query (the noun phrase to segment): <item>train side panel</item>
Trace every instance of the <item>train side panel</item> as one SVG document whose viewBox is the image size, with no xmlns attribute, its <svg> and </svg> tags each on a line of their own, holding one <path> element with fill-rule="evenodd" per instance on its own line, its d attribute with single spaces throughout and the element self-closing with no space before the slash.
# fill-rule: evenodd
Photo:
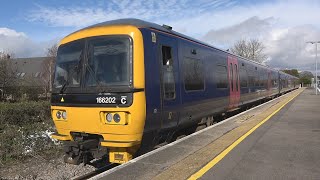
<svg viewBox="0 0 320 180">
<path fill-rule="evenodd" d="M 228 66 L 228 58 L 233 58 L 237 63 L 238 69 L 235 73 L 239 75 L 238 87 L 240 85 L 240 102 L 234 107 L 246 105 L 257 100 L 275 96 L 282 92 L 291 90 L 292 88 L 289 81 L 281 87 L 281 81 L 279 72 L 267 67 L 251 61 L 246 60 L 215 48 L 210 47 L 176 35 L 154 29 L 144 28 L 140 28 L 144 38 L 145 75 L 146 83 L 145 89 L 146 97 L 146 121 L 144 129 L 143 141 L 141 147 L 152 147 L 157 144 L 166 141 L 170 141 L 175 132 L 192 127 L 193 129 L 198 125 L 206 122 L 206 118 L 218 113 L 226 112 L 230 110 L 235 110 L 230 107 L 231 100 L 230 97 L 230 70 Z"/>
<path fill-rule="evenodd" d="M 228 66 L 227 62 L 228 56 L 233 56 L 223 51 L 205 46 L 170 34 L 145 28 L 140 28 L 144 37 L 145 55 L 145 64 L 147 115 L 144 139 L 149 138 L 149 142 L 155 143 L 162 138 L 167 138 L 180 129 L 195 126 L 203 121 L 203 118 L 210 116 L 216 113 L 227 112 L 230 108 L 230 90 Z M 268 97 L 272 97 L 282 92 L 288 91 L 294 87 L 294 80 L 289 81 L 289 77 L 282 74 L 275 70 L 247 60 L 234 56 L 238 62 L 239 85 L 241 92 L 239 106 L 245 105 L 252 102 Z M 174 64 L 172 68 L 174 76 L 175 96 L 172 100 L 171 106 L 164 107 L 171 103 L 165 100 L 164 87 L 163 67 L 167 67 L 163 61 L 163 46 L 170 46 Z"/>
<path fill-rule="evenodd" d="M 147 66 L 146 77 L 154 77 L 146 81 L 150 84 L 155 81 L 155 85 L 150 86 L 150 90 L 153 89 L 153 91 L 148 93 L 147 98 L 150 98 L 150 104 L 157 102 L 158 108 L 160 107 L 161 99 L 157 95 L 161 95 L 160 84 L 159 66 L 160 62 L 159 52 L 161 37 L 165 38 L 178 39 L 178 56 L 177 60 L 179 63 L 178 68 L 173 68 L 180 73 L 176 76 L 180 76 L 176 85 L 180 86 L 180 92 L 177 92 L 177 96 L 181 96 L 181 102 L 182 106 L 177 105 L 181 111 L 180 114 L 179 124 L 192 123 L 193 121 L 197 121 L 203 117 L 216 112 L 221 112 L 227 110 L 229 103 L 229 93 L 228 76 L 226 61 L 229 54 L 217 49 L 213 49 L 179 38 L 177 38 L 169 34 L 158 32 L 152 32 L 156 34 L 157 42 L 155 43 L 151 43 L 151 31 L 146 29 L 141 29 L 145 36 L 145 43 L 146 49 L 145 56 L 153 59 L 145 61 L 146 65 Z M 247 83 L 247 87 L 241 90 L 242 94 L 249 93 L 251 96 L 247 99 L 254 100 L 263 97 L 268 92 L 261 93 L 261 88 L 255 87 L 253 83 L 249 88 Z M 189 79 L 192 75 L 199 76 L 196 80 L 200 80 L 201 82 L 194 83 L 185 81 L 193 81 Z M 195 72 L 190 72 L 190 64 L 197 68 Z M 246 66 L 251 67 L 251 63 L 241 63 Z M 152 112 L 155 108 L 149 107 L 148 111 Z M 225 68 L 225 73 L 220 70 Z M 264 81 L 267 82 L 267 78 L 260 81 Z M 224 84 L 219 83 L 222 79 Z M 189 74 L 187 73 L 200 73 L 198 74 Z M 149 117 L 153 116 L 151 112 Z M 157 100 L 151 101 L 152 98 Z M 252 93 L 257 91 L 259 93 Z"/>
</svg>

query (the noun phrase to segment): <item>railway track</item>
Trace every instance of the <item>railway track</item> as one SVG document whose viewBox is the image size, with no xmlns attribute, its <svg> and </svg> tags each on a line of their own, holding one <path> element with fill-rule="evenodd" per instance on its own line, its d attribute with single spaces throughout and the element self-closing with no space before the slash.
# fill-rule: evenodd
<svg viewBox="0 0 320 180">
<path fill-rule="evenodd" d="M 95 170 L 86 174 L 72 178 L 74 180 L 83 180 L 88 179 L 101 173 L 105 171 L 113 168 L 117 166 L 119 164 L 108 164 L 102 167 L 98 168 Z"/>
</svg>

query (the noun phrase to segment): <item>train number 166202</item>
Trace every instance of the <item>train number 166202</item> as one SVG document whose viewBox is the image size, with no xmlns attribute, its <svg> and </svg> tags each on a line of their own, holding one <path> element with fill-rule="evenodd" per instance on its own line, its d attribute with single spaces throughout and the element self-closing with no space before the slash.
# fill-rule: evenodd
<svg viewBox="0 0 320 180">
<path fill-rule="evenodd" d="M 116 104 L 116 97 L 97 97 L 96 99 L 97 103 L 102 104 Z"/>
</svg>

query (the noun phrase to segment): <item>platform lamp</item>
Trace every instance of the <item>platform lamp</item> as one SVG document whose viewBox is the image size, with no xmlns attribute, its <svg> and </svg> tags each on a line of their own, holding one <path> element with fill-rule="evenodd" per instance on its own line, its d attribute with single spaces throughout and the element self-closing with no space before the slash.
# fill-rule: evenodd
<svg viewBox="0 0 320 180">
<path fill-rule="evenodd" d="M 315 44 L 315 49 L 316 53 L 315 51 L 316 55 L 315 57 L 316 63 L 316 67 L 315 65 L 316 69 L 316 79 L 315 77 L 316 81 L 316 85 L 315 83 L 316 87 L 315 88 L 316 92 L 316 96 L 318 94 L 317 91 L 318 85 L 318 81 L 317 66 L 317 44 L 320 43 L 320 41 L 309 41 L 305 43 L 308 43 Z"/>
</svg>

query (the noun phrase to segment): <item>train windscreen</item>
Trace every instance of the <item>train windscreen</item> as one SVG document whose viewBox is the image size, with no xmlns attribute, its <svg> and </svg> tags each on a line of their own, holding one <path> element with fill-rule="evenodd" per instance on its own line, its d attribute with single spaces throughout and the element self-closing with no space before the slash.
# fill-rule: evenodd
<svg viewBox="0 0 320 180">
<path fill-rule="evenodd" d="M 95 37 L 76 41 L 60 46 L 58 50 L 56 64 L 55 77 L 53 87 L 57 89 L 64 89 L 64 87 L 83 87 L 87 88 L 94 87 L 108 87 L 130 86 L 130 67 L 131 69 L 130 61 L 132 54 L 132 43 L 130 38 L 122 36 L 103 36 L 101 37 Z"/>
</svg>

